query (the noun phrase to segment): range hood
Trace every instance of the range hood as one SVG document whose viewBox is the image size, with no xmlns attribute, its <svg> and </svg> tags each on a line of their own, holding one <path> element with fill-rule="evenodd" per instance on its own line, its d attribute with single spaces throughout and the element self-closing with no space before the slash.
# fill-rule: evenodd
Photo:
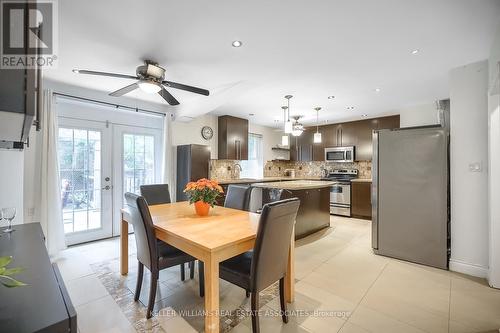
<svg viewBox="0 0 500 333">
<path fill-rule="evenodd" d="M 32 125 L 38 125 L 38 121 L 35 120 L 37 113 L 38 96 L 37 91 L 39 71 L 32 69 L 0 69 L 0 148 L 5 149 L 23 149 L 25 143 L 27 142 Z"/>
</svg>

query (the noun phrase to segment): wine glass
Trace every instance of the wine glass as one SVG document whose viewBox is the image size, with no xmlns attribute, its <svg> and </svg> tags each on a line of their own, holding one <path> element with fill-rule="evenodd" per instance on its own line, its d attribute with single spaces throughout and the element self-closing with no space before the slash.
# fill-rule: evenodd
<svg viewBox="0 0 500 333">
<path fill-rule="evenodd" d="M 7 228 L 3 230 L 3 232 L 8 233 L 14 231 L 12 228 L 12 220 L 15 218 L 16 214 L 16 208 L 12 207 L 8 207 L 10 208 L 3 208 L 2 211 L 3 219 L 7 220 L 8 222 L 8 226 Z"/>
</svg>

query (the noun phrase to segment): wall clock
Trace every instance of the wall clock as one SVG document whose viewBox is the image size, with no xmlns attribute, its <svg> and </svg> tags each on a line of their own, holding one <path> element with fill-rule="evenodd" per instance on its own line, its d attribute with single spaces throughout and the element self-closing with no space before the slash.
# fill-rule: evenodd
<svg viewBox="0 0 500 333">
<path fill-rule="evenodd" d="M 206 140 L 210 140 L 213 136 L 213 129 L 211 127 L 207 126 L 203 126 L 201 132 L 202 137 Z"/>
</svg>

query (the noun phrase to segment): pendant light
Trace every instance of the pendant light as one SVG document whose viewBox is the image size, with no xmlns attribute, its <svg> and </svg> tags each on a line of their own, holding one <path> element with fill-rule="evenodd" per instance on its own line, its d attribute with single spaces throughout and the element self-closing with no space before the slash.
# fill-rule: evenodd
<svg viewBox="0 0 500 333">
<path fill-rule="evenodd" d="M 287 119 L 285 123 L 285 129 L 284 127 L 285 134 L 289 134 L 292 133 L 293 124 L 292 123 L 290 119 L 290 99 L 294 96 L 290 95 L 283 96 L 287 99 L 287 105 L 288 115 Z"/>
<path fill-rule="evenodd" d="M 282 136 L 281 141 L 282 146 L 289 146 L 289 136 L 286 132 L 287 115 L 287 111 L 288 107 L 286 106 L 282 106 L 283 111 L 284 115 L 285 132 Z"/>
<path fill-rule="evenodd" d="M 295 120 L 293 124 L 292 131 L 292 136 L 294 136 L 296 137 L 301 135 L 304 130 L 304 128 L 302 124 L 297 121 L 302 117 L 300 116 L 294 116 L 293 119 Z"/>
<path fill-rule="evenodd" d="M 319 112 L 321 109 L 321 107 L 317 107 L 315 108 L 317 115 L 317 130 L 315 134 L 314 132 L 313 142 L 316 143 L 321 143 L 322 141 L 322 136 L 320 132 L 319 134 Z"/>
</svg>

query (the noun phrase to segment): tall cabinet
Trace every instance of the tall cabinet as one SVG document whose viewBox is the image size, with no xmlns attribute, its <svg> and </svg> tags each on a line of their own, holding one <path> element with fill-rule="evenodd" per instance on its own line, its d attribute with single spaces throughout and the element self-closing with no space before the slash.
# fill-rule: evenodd
<svg viewBox="0 0 500 333">
<path fill-rule="evenodd" d="M 248 160 L 248 120 L 227 115 L 218 117 L 218 159 L 241 160 Z"/>
</svg>

